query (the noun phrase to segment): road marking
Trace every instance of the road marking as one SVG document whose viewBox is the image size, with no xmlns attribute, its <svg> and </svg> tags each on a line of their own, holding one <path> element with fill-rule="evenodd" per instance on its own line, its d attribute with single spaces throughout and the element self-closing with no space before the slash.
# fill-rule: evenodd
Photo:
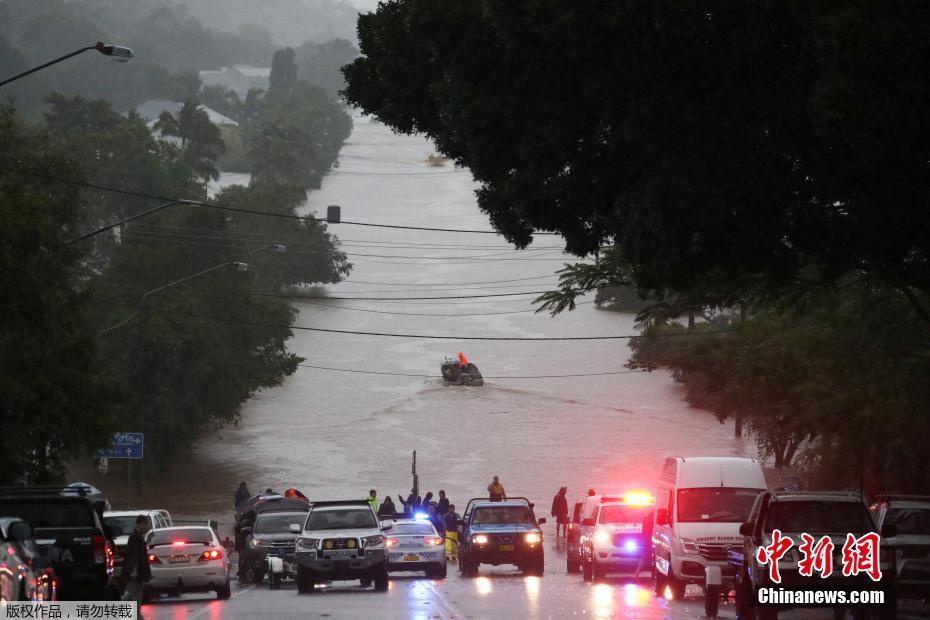
<svg viewBox="0 0 930 620">
<path fill-rule="evenodd" d="M 213 601 L 209 601 L 203 608 L 188 616 L 188 618 L 195 618 L 203 615 L 210 611 L 212 606 L 216 604 L 222 606 L 224 601 L 217 600 Z M 231 596 L 229 600 L 233 600 L 257 587 L 260 584 L 253 584 L 243 589 L 240 589 Z"/>
<path fill-rule="evenodd" d="M 462 617 L 462 615 L 446 597 L 445 597 L 437 586 L 431 582 L 426 581 L 425 584 L 428 589 L 434 594 L 436 598 L 450 615 L 448 616 L 439 609 L 440 612 L 444 618 L 446 617 L 453 618 Z"/>
</svg>

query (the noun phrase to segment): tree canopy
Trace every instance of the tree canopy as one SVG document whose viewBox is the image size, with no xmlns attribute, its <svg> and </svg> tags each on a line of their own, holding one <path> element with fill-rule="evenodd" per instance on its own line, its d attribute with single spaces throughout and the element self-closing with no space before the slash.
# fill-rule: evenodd
<svg viewBox="0 0 930 620">
<path fill-rule="evenodd" d="M 833 282 L 851 270 L 862 271 L 900 290 L 925 315 L 924 298 L 930 290 L 930 223 L 925 206 L 930 195 L 930 123 L 930 40 L 923 34 L 930 19 L 930 7 L 922 3 L 677 1 L 571 2 L 462 0 L 453 4 L 394 0 L 359 18 L 360 57 L 347 67 L 346 99 L 399 131 L 424 133 L 434 139 L 440 151 L 471 170 L 480 184 L 477 201 L 496 227 L 520 247 L 529 243 L 535 230 L 561 232 L 571 252 L 587 256 L 605 244 L 616 244 L 642 290 L 710 291 L 722 302 L 784 290 L 800 282 Z"/>
</svg>

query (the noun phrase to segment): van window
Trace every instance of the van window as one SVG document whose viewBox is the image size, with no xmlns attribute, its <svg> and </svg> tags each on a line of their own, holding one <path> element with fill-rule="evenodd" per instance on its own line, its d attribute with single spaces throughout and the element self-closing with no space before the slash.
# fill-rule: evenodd
<svg viewBox="0 0 930 620">
<path fill-rule="evenodd" d="M 741 523 L 746 521 L 757 496 L 763 491 L 759 489 L 754 489 L 726 487 L 679 489 L 677 496 L 678 509 L 677 518 L 678 522 L 736 522 Z"/>
</svg>

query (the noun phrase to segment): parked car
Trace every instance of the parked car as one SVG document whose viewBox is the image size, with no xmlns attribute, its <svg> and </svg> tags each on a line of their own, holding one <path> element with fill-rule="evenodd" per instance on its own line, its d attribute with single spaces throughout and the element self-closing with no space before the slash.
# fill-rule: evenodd
<svg viewBox="0 0 930 620">
<path fill-rule="evenodd" d="M 894 551 L 897 570 L 897 593 L 900 598 L 911 598 L 926 599 L 930 598 L 930 496 L 904 495 L 884 495 L 869 509 L 880 531 L 888 525 L 894 525 L 896 532 L 895 536 L 888 538 L 882 542 Z"/>
<path fill-rule="evenodd" d="M 583 576 L 586 581 L 599 581 L 610 572 L 622 572 L 635 578 L 639 567 L 647 561 L 652 561 L 652 547 L 651 536 L 647 536 L 647 527 L 653 518 L 654 498 L 636 493 L 624 497 L 622 501 L 612 501 L 598 505 L 591 517 L 584 520 L 583 525 L 587 528 L 581 543 L 581 556 Z"/>
<path fill-rule="evenodd" d="M 757 602 L 757 594 L 760 588 L 785 589 L 807 589 L 862 592 L 880 590 L 884 592 L 884 604 L 876 607 L 850 607 L 856 617 L 869 617 L 875 611 L 883 618 L 894 618 L 896 613 L 895 574 L 892 555 L 887 548 L 881 548 L 879 561 L 883 574 L 881 582 L 875 582 L 867 574 L 843 575 L 841 549 L 850 533 L 857 536 L 879 531 L 858 494 L 818 492 L 766 492 L 758 497 L 747 520 L 739 528 L 744 540 L 740 550 L 729 554 L 736 576 L 736 617 L 774 620 L 780 611 L 791 607 L 760 606 Z M 828 536 L 833 544 L 834 568 L 828 578 L 816 573 L 811 576 L 801 575 L 799 568 L 801 536 L 804 532 L 817 537 Z M 773 533 L 776 529 L 796 543 L 778 563 L 781 583 L 773 583 L 767 566 L 759 562 L 757 555 L 760 547 L 771 545 Z M 894 537 L 894 526 L 886 526 L 883 536 Z M 837 614 L 845 613 L 847 605 L 838 605 L 835 610 Z"/>
<path fill-rule="evenodd" d="M 175 526 L 151 531 L 146 536 L 148 559 L 152 572 L 152 580 L 145 585 L 145 595 L 147 599 L 160 594 L 178 595 L 182 593 L 215 591 L 218 599 L 229 599 L 231 595 L 230 566 L 228 555 L 213 529 L 206 526 Z"/>
<path fill-rule="evenodd" d="M 435 528 L 427 519 L 402 519 L 395 521 L 386 542 L 388 553 L 388 571 L 393 572 L 424 571 L 426 576 L 433 579 L 446 579 L 447 569 L 444 537 L 439 535 Z"/>
<path fill-rule="evenodd" d="M 307 519 L 297 543 L 297 584 L 299 593 L 313 593 L 316 582 L 358 580 L 364 586 L 373 584 L 376 591 L 386 591 L 388 587 L 388 565 L 385 534 L 393 527 L 391 522 L 380 523 L 368 500 L 348 500 L 315 502 L 311 504 Z"/>
<path fill-rule="evenodd" d="M 40 553 L 33 537 L 32 527 L 26 522 L 16 517 L 0 517 L 0 565 L 8 567 L 16 566 L 19 570 L 19 589 L 22 596 L 20 600 L 49 601 L 57 600 L 57 580 L 50 561 Z M 11 577 L 16 578 L 17 574 L 13 572 Z"/>
<path fill-rule="evenodd" d="M 529 501 L 525 498 L 511 498 L 501 501 L 493 501 L 488 498 L 475 498 L 469 501 L 460 523 L 461 530 L 459 553 L 459 571 L 466 576 L 475 576 L 481 563 L 494 565 L 513 564 L 527 574 L 542 575 L 544 571 L 543 535 L 540 526 L 546 522 L 546 518 L 536 519 Z"/>
<path fill-rule="evenodd" d="M 309 508 L 305 507 L 300 510 L 268 510 L 258 514 L 253 526 L 244 527 L 245 542 L 239 556 L 239 578 L 242 583 L 259 583 L 267 571 L 271 589 L 277 589 L 284 574 L 293 575 L 296 571 L 296 541 L 306 519 Z M 276 562 L 272 570 L 268 572 L 268 560 L 271 556 L 281 560 L 280 571 Z M 291 570 L 285 570 L 284 563 L 292 564 Z M 296 534 L 291 528 L 294 524 L 298 527 Z"/>
<path fill-rule="evenodd" d="M 137 517 L 142 515 L 148 518 L 150 531 L 171 526 L 170 515 L 166 518 L 167 511 L 152 509 L 140 509 L 138 510 L 114 511 L 103 512 L 103 519 L 105 530 L 114 543 L 115 547 L 114 560 L 114 572 L 117 576 L 121 574 L 122 565 L 129 536 L 135 527 Z"/>
<path fill-rule="evenodd" d="M 761 464 L 756 459 L 732 457 L 672 457 L 665 460 L 657 489 L 653 530 L 655 590 L 658 595 L 664 595 L 667 587 L 674 599 L 683 599 L 687 584 L 697 584 L 705 587 L 705 594 L 710 584 L 715 592 L 733 585 L 734 575 L 727 561 L 727 547 L 742 544 L 739 527 L 747 518 L 757 496 L 767 488 Z M 709 575 L 713 580 L 709 585 L 706 581 Z"/>
<path fill-rule="evenodd" d="M 49 560 L 57 578 L 57 595 L 60 600 L 103 600 L 112 595 L 114 550 L 104 531 L 103 523 L 91 500 L 79 491 L 64 491 L 59 488 L 21 487 L 0 489 L 0 514 L 21 519 L 31 525 L 38 552 Z"/>
</svg>

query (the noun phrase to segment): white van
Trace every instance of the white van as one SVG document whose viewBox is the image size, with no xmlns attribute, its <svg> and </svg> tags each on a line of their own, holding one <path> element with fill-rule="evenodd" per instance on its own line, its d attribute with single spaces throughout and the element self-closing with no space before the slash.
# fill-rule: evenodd
<svg viewBox="0 0 930 620">
<path fill-rule="evenodd" d="M 657 490 L 655 520 L 652 538 L 655 552 L 656 594 L 663 595 L 668 586 L 674 599 L 683 598 L 686 585 L 692 583 L 704 585 L 706 573 L 726 583 L 732 583 L 734 575 L 727 564 L 727 546 L 740 547 L 743 541 L 738 529 L 747 518 L 758 494 L 768 488 L 760 462 L 751 458 L 725 457 L 672 457 L 665 460 Z"/>
</svg>

